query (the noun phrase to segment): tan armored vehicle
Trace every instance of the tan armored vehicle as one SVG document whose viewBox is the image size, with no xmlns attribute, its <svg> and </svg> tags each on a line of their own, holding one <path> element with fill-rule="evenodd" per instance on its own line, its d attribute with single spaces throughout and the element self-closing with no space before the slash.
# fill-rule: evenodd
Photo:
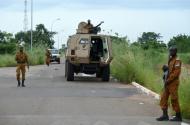
<svg viewBox="0 0 190 125">
<path fill-rule="evenodd" d="M 92 74 L 96 74 L 96 77 L 101 78 L 102 78 L 102 81 L 109 81 L 110 75 L 110 65 L 109 65 L 113 57 L 112 56 L 112 49 L 110 37 L 105 35 L 99 35 L 96 33 L 100 31 L 99 25 L 100 26 L 102 22 L 98 25 L 95 27 L 91 27 L 94 29 L 88 29 L 84 26 L 88 25 L 85 22 L 81 22 L 78 27 L 77 32 L 77 34 L 70 36 L 67 42 L 67 48 L 65 56 L 66 56 L 65 69 L 65 76 L 68 82 L 69 81 L 73 81 L 74 79 L 74 73 L 78 74 L 79 73 Z"/>
</svg>

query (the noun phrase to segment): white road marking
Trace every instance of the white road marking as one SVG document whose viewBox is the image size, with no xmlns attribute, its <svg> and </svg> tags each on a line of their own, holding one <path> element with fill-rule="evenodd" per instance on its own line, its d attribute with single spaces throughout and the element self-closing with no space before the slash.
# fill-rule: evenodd
<svg viewBox="0 0 190 125">
<path fill-rule="evenodd" d="M 190 124 L 189 124 L 182 122 L 181 125 L 190 125 Z"/>
<path fill-rule="evenodd" d="M 102 121 L 98 121 L 93 125 L 111 125 L 107 123 L 108 122 Z"/>
<path fill-rule="evenodd" d="M 142 105 L 145 103 L 141 102 L 138 104 Z"/>
<path fill-rule="evenodd" d="M 91 90 L 91 93 L 96 93 L 96 91 L 95 90 Z"/>
<path fill-rule="evenodd" d="M 137 88 L 138 88 L 142 91 L 148 95 L 152 96 L 156 99 L 159 100 L 160 99 L 160 95 L 146 88 L 135 82 L 132 82 L 132 85 L 136 87 Z"/>
</svg>

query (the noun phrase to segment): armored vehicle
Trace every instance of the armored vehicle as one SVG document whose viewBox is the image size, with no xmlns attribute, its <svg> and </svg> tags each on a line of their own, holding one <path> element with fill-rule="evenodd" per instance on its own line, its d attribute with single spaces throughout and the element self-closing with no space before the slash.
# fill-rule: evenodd
<svg viewBox="0 0 190 125">
<path fill-rule="evenodd" d="M 85 22 L 81 22 L 78 27 L 77 32 L 75 35 L 70 36 L 67 42 L 67 47 L 65 55 L 66 62 L 65 63 L 65 76 L 68 82 L 69 81 L 73 81 L 74 79 L 74 73 L 78 74 L 79 73 L 92 74 L 96 74 L 96 77 L 102 79 L 102 81 L 109 81 L 110 75 L 110 63 L 113 57 L 112 56 L 112 49 L 110 37 L 106 35 L 100 35 L 96 33 L 101 30 L 100 29 L 99 27 L 94 27 L 94 29 L 91 29 L 92 33 L 89 32 L 88 29 L 83 29 L 83 26 L 85 26 Z"/>
</svg>

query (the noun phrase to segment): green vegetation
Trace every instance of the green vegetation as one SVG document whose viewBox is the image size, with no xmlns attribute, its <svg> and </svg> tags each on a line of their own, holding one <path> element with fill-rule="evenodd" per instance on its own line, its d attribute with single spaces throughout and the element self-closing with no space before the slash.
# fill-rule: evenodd
<svg viewBox="0 0 190 125">
<path fill-rule="evenodd" d="M 170 40 L 168 43 L 168 46 L 170 46 L 174 45 L 178 47 L 178 51 L 182 53 L 185 53 L 190 52 L 190 36 L 180 34 L 180 35 L 175 36 L 171 39 Z"/>
<path fill-rule="evenodd" d="M 45 56 L 45 47 L 41 46 L 41 48 L 39 45 L 38 47 L 34 47 L 32 52 L 30 51 L 26 51 L 27 54 L 29 58 L 29 61 L 30 65 L 35 65 L 44 64 Z M 0 55 L 0 67 L 9 67 L 16 66 L 15 56 L 15 52 L 14 54 L 6 54 Z"/>
<path fill-rule="evenodd" d="M 5 55 L 0 55 L 0 59 L 1 59 L 0 63 L 0 67 L 4 67 L 11 66 L 9 67 L 13 66 L 16 66 L 16 61 L 13 59 L 15 59 L 13 55 L 7 54 L 3 54 Z"/>
<path fill-rule="evenodd" d="M 45 49 L 48 48 L 53 48 L 54 42 L 55 41 L 51 38 L 57 33 L 55 32 L 51 32 L 47 30 L 43 24 L 38 24 L 40 25 L 37 25 L 35 30 L 33 32 L 33 49 L 31 53 L 30 48 L 30 31 L 24 32 L 19 32 L 14 35 L 10 33 L 0 31 L 0 67 L 15 66 L 16 64 L 15 59 L 15 55 L 17 50 L 20 43 L 24 41 L 25 44 L 24 44 L 26 52 L 27 53 L 29 57 L 29 61 L 30 65 L 33 65 L 44 64 L 45 54 Z"/>
<path fill-rule="evenodd" d="M 0 54 L 6 54 L 4 53 L 9 54 L 13 54 L 14 53 L 16 48 L 16 44 L 15 39 L 14 39 L 12 34 L 11 33 L 3 32 L 0 31 Z"/>
<path fill-rule="evenodd" d="M 112 75 L 122 82 L 127 83 L 127 84 L 133 82 L 131 81 L 135 81 L 152 90 L 158 93 L 161 93 L 163 87 L 162 76 L 162 71 L 161 69 L 162 65 L 167 63 L 167 61 L 168 55 L 166 50 L 162 49 L 164 51 L 159 51 L 160 49 L 152 49 L 154 48 L 144 49 L 143 47 L 134 44 L 130 45 L 128 40 L 124 39 L 126 38 L 121 38 L 113 37 L 112 36 L 113 46 L 114 59 L 111 65 L 111 69 Z M 190 94 L 189 90 L 190 86 L 190 79 L 189 77 L 190 69 L 188 70 L 187 68 L 183 68 L 182 71 L 181 79 L 181 83 L 179 93 L 183 116 L 185 118 L 190 118 L 190 106 L 189 108 L 190 100 Z M 184 54 L 179 54 L 180 57 L 184 63 L 188 63 L 188 59 L 190 59 L 190 54 L 188 53 L 182 53 Z"/>
<path fill-rule="evenodd" d="M 30 51 L 26 52 L 28 53 L 29 61 L 30 65 L 35 65 L 44 64 L 45 58 L 45 52 L 46 48 L 42 46 L 37 46 L 39 47 L 34 47 L 32 52 Z"/>
<path fill-rule="evenodd" d="M 190 64 L 190 53 L 182 53 L 178 54 L 180 58 L 184 64 Z"/>
<path fill-rule="evenodd" d="M 40 25 L 36 25 L 36 29 L 33 32 L 33 45 L 44 45 L 46 47 L 53 48 L 53 46 L 55 42 L 52 38 L 54 34 L 55 36 L 56 32 L 52 32 L 47 30 L 43 24 L 38 24 Z M 31 38 L 30 39 L 31 35 L 30 37 L 30 31 L 24 32 L 21 32 L 23 31 L 16 33 L 15 38 L 15 40 L 19 43 L 20 41 L 24 41 L 26 43 L 26 47 L 29 47 Z"/>
<path fill-rule="evenodd" d="M 162 41 L 159 39 L 163 37 L 159 34 L 161 33 L 147 32 L 143 32 L 142 36 L 140 38 L 139 36 L 137 42 L 134 42 L 133 45 L 139 46 L 143 49 L 145 50 L 152 49 L 159 51 L 163 51 L 166 50 L 167 47 L 166 44 Z"/>
</svg>

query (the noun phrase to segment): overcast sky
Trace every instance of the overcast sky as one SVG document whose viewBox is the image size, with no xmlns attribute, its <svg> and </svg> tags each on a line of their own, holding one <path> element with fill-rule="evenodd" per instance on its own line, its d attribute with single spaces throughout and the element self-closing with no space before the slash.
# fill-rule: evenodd
<svg viewBox="0 0 190 125">
<path fill-rule="evenodd" d="M 190 35 L 190 0 L 92 0 L 33 0 L 34 4 L 34 29 L 36 24 L 43 23 L 51 31 L 51 25 L 53 30 L 59 33 L 53 38 L 57 41 L 60 40 L 60 44 L 65 43 L 67 39 L 68 35 L 74 34 L 78 25 L 79 21 L 86 21 L 87 19 L 91 19 L 92 23 L 97 24 L 102 21 L 106 22 L 102 25 L 102 29 L 104 29 L 106 34 L 110 33 L 111 34 L 118 32 L 122 36 L 128 36 L 131 41 L 135 41 L 143 32 L 147 32 L 151 31 L 159 33 L 163 36 L 162 40 L 166 42 L 173 36 L 180 34 L 185 34 Z M 24 10 L 24 0 L 0 0 L 0 13 L 1 17 L 0 22 L 0 30 L 15 33 L 19 31 L 23 30 Z M 30 27 L 30 4 L 31 0 L 28 0 L 28 30 Z M 58 17 L 62 20 L 55 21 Z M 56 42 L 56 46 L 58 46 L 58 42 Z M 112 30 L 112 33 L 109 31 Z"/>
</svg>

